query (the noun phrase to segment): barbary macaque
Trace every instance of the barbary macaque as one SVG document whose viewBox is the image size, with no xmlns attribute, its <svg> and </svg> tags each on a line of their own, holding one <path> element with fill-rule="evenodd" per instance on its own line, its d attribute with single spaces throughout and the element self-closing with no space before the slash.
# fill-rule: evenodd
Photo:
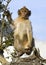
<svg viewBox="0 0 46 65">
<path fill-rule="evenodd" d="M 35 56 L 40 59 L 40 60 L 44 61 L 44 59 L 42 60 L 42 57 L 41 57 L 39 52 L 35 47 L 33 35 L 32 26 L 31 21 L 29 19 L 30 14 L 31 16 L 31 12 L 28 8 L 24 7 L 18 10 L 18 16 L 14 21 L 12 19 L 11 15 L 9 11 L 5 11 L 3 17 L 7 16 L 8 21 L 11 22 L 11 20 L 13 25 L 14 31 L 14 36 L 13 34 L 14 38 L 14 45 L 13 43 L 15 50 L 15 52 L 17 55 L 19 57 L 25 53 L 29 55 L 29 53 L 30 55 L 33 50 L 35 55 Z M 14 55 L 14 54 L 13 53 L 13 55 Z"/>
<path fill-rule="evenodd" d="M 33 37 L 32 26 L 31 21 L 29 19 L 30 14 L 31 16 L 31 11 L 25 7 L 22 8 L 18 10 L 18 16 L 14 21 L 14 46 L 16 50 L 18 53 L 18 55 L 22 55 L 23 53 L 30 54 L 34 45 L 34 41 Z"/>
</svg>

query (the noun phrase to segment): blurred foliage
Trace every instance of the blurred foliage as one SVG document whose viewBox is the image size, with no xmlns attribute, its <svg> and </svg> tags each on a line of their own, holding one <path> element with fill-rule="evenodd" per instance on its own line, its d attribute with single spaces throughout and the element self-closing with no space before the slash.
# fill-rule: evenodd
<svg viewBox="0 0 46 65">
<path fill-rule="evenodd" d="M 0 18 L 1 20 L 0 20 L 0 37 L 1 39 L 0 39 L 0 50 L 3 50 L 6 47 L 10 46 L 10 45 L 13 45 L 14 42 L 13 31 L 12 28 L 10 27 L 10 23 L 12 25 L 12 22 L 13 20 L 12 20 L 12 17 L 11 17 L 12 15 L 11 14 L 10 11 L 7 9 L 8 4 L 10 3 L 11 0 L 8 0 L 6 1 L 7 3 L 6 5 L 2 4 L 3 1 L 0 1 L 0 13 L 2 13 L 3 12 L 3 14 L 2 15 L 0 15 Z M 5 41 L 3 41 L 3 37 L 5 37 Z M 4 0 L 5 1 L 5 0 Z M 1 18 L 2 17 L 2 18 Z M 11 30 L 10 29 L 11 29 Z"/>
<path fill-rule="evenodd" d="M 11 23 L 9 23 L 10 22 L 5 20 L 5 18 L 4 18 L 1 20 L 1 23 L 0 26 L 2 31 L 1 30 L 2 38 L 3 38 L 4 35 L 6 38 L 5 41 L 2 40 L 2 44 L 0 44 L 0 50 L 4 49 L 6 47 L 10 46 L 10 45 L 13 45 L 14 42 L 13 31 L 10 31 L 11 28 L 10 28 L 10 25 Z M 5 34 L 6 31 L 6 34 Z M 10 32 L 9 31 L 10 31 Z M 5 35 L 4 34 L 5 34 Z M 5 44 L 4 44 L 5 43 Z"/>
</svg>

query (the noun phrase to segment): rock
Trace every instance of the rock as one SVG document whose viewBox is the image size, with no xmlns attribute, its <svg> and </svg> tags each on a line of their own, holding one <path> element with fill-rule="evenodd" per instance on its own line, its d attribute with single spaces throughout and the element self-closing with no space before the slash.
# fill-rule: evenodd
<svg viewBox="0 0 46 65">
<path fill-rule="evenodd" d="M 0 63 L 2 63 L 2 65 L 6 64 L 7 63 L 8 63 L 4 57 L 0 55 Z"/>
<path fill-rule="evenodd" d="M 44 61 L 41 60 L 33 54 L 33 55 L 26 58 L 18 58 L 16 62 L 12 62 L 10 63 L 5 60 L 5 58 L 0 55 L 0 61 L 2 64 L 3 65 L 46 65 L 46 61 L 45 63 L 46 60 Z M 14 60 L 16 59 L 15 57 Z"/>
<path fill-rule="evenodd" d="M 27 58 L 19 58 L 16 62 L 9 64 L 12 65 L 46 65 L 46 63 L 38 58 L 34 55 L 31 56 Z"/>
</svg>

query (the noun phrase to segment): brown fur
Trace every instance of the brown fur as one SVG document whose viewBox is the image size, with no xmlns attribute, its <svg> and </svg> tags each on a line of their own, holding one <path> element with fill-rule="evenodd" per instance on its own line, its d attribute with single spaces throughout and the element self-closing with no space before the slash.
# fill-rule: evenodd
<svg viewBox="0 0 46 65">
<path fill-rule="evenodd" d="M 24 7 L 19 10 L 18 11 L 18 15 L 24 17 L 24 19 L 29 18 L 30 14 L 31 16 L 31 11 L 29 10 L 25 7 Z M 22 16 L 23 13 L 25 16 Z"/>
<path fill-rule="evenodd" d="M 32 31 L 32 26 L 30 21 L 29 20 L 29 16 L 31 15 L 31 11 L 30 11 L 25 7 L 21 8 L 19 11 L 18 9 L 18 13 L 19 17 L 14 20 L 14 28 L 15 26 L 14 35 L 14 46 L 17 51 L 21 53 L 19 54 L 26 53 L 28 54 L 30 51 L 28 50 L 32 48 L 32 40 L 33 36 Z"/>
</svg>

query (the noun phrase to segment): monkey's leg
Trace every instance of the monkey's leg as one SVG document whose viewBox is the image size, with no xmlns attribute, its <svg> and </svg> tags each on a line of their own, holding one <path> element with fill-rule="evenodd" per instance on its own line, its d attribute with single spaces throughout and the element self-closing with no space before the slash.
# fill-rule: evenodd
<svg viewBox="0 0 46 65">
<path fill-rule="evenodd" d="M 33 50 L 33 46 L 34 48 L 35 46 L 34 38 L 32 38 L 32 43 L 31 43 L 29 48 L 27 50 L 26 54 L 30 55 Z"/>
<path fill-rule="evenodd" d="M 15 52 L 14 56 L 15 54 L 15 57 L 19 57 L 23 55 L 24 53 L 23 49 L 24 49 L 22 44 L 22 40 L 21 42 L 19 35 L 16 35 L 14 39 L 14 42 Z"/>
</svg>

